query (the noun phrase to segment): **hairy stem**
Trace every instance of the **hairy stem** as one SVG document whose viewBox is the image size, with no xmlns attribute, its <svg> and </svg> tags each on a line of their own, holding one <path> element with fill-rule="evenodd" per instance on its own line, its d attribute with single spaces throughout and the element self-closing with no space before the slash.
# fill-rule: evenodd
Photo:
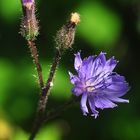
<svg viewBox="0 0 140 140">
<path fill-rule="evenodd" d="M 55 55 L 54 60 L 51 67 L 48 79 L 46 83 L 46 84 L 43 94 L 42 92 L 43 97 L 44 95 L 47 96 L 49 95 L 50 86 L 51 88 L 53 84 L 53 79 L 57 68 L 59 64 L 61 58 L 61 54 L 60 54 L 59 50 L 57 50 Z"/>
<path fill-rule="evenodd" d="M 40 97 L 38 109 L 39 112 L 45 112 L 46 106 L 48 99 L 48 95 L 49 97 L 50 90 L 53 85 L 53 79 L 56 72 L 56 70 L 59 64 L 61 58 L 61 54 L 60 54 L 59 50 L 57 50 L 53 61 L 52 65 L 50 69 L 50 71 L 47 82 L 46 81 L 46 85 L 42 91 L 42 93 Z"/>
<path fill-rule="evenodd" d="M 49 75 L 46 85 L 42 90 L 42 94 L 41 92 L 40 97 L 37 110 L 37 114 L 36 118 L 32 131 L 31 135 L 29 139 L 29 140 L 33 140 L 38 132 L 38 131 L 40 128 L 43 122 L 45 115 L 46 105 L 47 103 L 50 90 L 51 86 L 52 88 L 53 83 L 53 79 L 57 68 L 59 64 L 61 57 L 61 55 L 58 49 L 57 51 L 53 61 L 52 66 L 51 66 Z"/>
<path fill-rule="evenodd" d="M 36 69 L 37 71 L 39 84 L 41 89 L 45 86 L 44 85 L 42 73 L 42 69 L 40 63 L 39 64 L 38 52 L 34 42 L 32 41 L 28 41 L 28 46 L 30 50 L 32 58 L 33 58 L 33 61 L 36 67 Z"/>
</svg>

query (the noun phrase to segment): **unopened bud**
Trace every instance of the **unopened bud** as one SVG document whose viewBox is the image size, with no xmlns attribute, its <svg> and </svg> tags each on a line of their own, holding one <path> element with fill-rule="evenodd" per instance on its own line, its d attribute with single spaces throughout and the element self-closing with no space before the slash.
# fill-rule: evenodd
<svg viewBox="0 0 140 140">
<path fill-rule="evenodd" d="M 70 18 L 69 22 L 68 22 L 63 26 L 62 27 L 57 33 L 56 36 L 55 40 L 56 42 L 56 47 L 60 50 L 64 50 L 72 47 L 73 42 L 74 44 L 74 40 L 75 34 L 76 26 L 80 21 L 80 17 L 78 13 L 72 13 Z"/>
<path fill-rule="evenodd" d="M 22 0 L 22 5 L 29 9 L 31 9 L 32 5 L 34 4 L 34 0 Z"/>
<path fill-rule="evenodd" d="M 22 3 L 23 15 L 21 26 L 21 32 L 20 32 L 24 38 L 25 37 L 28 40 L 35 40 L 36 36 L 39 34 L 38 29 L 39 31 L 38 22 L 36 18 L 35 11 L 35 4 L 34 0 L 21 0 Z"/>
</svg>

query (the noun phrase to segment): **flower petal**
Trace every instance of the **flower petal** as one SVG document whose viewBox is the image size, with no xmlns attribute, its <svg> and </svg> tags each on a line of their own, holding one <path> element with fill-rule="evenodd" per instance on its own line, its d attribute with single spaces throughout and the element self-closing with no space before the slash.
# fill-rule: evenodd
<svg viewBox="0 0 140 140">
<path fill-rule="evenodd" d="M 81 98 L 81 109 L 83 113 L 83 115 L 87 115 L 88 111 L 87 104 L 87 93 L 84 93 Z"/>
<path fill-rule="evenodd" d="M 89 57 L 83 60 L 82 65 L 79 70 L 79 77 L 82 79 L 89 79 L 87 78 L 91 77 L 91 68 L 93 63 L 94 57 L 95 56 L 89 56 Z"/>
<path fill-rule="evenodd" d="M 115 104 L 110 100 L 104 97 L 105 96 L 101 97 L 97 96 L 98 97 L 95 97 L 94 101 L 95 99 L 95 105 L 96 107 L 101 109 L 108 108 L 113 108 L 117 106 L 116 104 Z"/>
<path fill-rule="evenodd" d="M 105 53 L 101 52 L 96 58 L 93 63 L 91 69 L 91 76 L 94 77 L 100 74 L 103 70 L 104 64 L 105 66 L 106 60 Z"/>
<path fill-rule="evenodd" d="M 74 66 L 77 71 L 78 71 L 82 64 L 82 60 L 80 54 L 80 53 L 79 51 L 76 55 L 75 53 L 75 59 Z"/>
<path fill-rule="evenodd" d="M 75 86 L 72 90 L 72 93 L 73 91 L 74 95 L 79 96 L 83 93 L 83 91 L 81 87 L 79 87 Z"/>
<path fill-rule="evenodd" d="M 105 54 L 107 53 L 101 52 L 98 56 L 98 60 L 99 58 L 103 66 L 104 64 L 105 66 L 106 61 L 106 57 Z"/>
<path fill-rule="evenodd" d="M 129 100 L 116 97 L 107 97 L 114 102 L 129 103 Z"/>
<path fill-rule="evenodd" d="M 112 72 L 116 66 L 117 65 L 117 61 L 113 58 L 115 57 L 110 58 L 110 59 L 106 61 L 106 63 L 104 67 L 104 71 L 107 73 L 108 72 Z"/>
<path fill-rule="evenodd" d="M 70 79 L 71 83 L 74 84 L 80 81 L 78 77 L 74 75 L 70 72 L 69 71 Z"/>
<path fill-rule="evenodd" d="M 124 95 L 125 93 L 126 95 L 126 93 L 129 89 L 128 83 L 125 81 L 124 77 L 117 74 L 110 76 L 110 79 L 107 79 L 105 82 L 105 83 L 107 86 L 107 88 L 103 90 L 104 93 L 111 96 L 120 97 Z"/>
<path fill-rule="evenodd" d="M 96 120 L 96 118 L 97 118 L 99 113 L 95 108 L 94 96 L 92 99 L 92 96 L 88 99 L 90 108 L 93 114 L 90 116 L 94 116 Z"/>
</svg>

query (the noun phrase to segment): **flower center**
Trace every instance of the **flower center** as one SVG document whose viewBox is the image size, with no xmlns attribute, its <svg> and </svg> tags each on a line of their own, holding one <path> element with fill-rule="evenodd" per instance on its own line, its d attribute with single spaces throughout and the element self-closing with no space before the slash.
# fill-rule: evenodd
<svg viewBox="0 0 140 140">
<path fill-rule="evenodd" d="M 91 83 L 90 81 L 86 81 L 85 86 L 85 87 L 88 93 L 89 92 L 93 92 L 95 88 L 94 87 Z"/>
</svg>

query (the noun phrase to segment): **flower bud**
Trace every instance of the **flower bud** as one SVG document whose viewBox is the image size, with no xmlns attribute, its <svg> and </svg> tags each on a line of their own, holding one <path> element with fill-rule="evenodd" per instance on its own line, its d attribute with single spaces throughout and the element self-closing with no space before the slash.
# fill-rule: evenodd
<svg viewBox="0 0 140 140">
<path fill-rule="evenodd" d="M 21 0 L 23 12 L 23 16 L 21 26 L 21 32 L 20 32 L 24 38 L 25 37 L 28 40 L 35 40 L 36 36 L 39 34 L 38 29 L 39 31 L 38 22 L 36 18 L 35 11 L 35 4 L 34 0 Z"/>
<path fill-rule="evenodd" d="M 74 39 L 75 35 L 76 26 L 80 21 L 80 17 L 78 13 L 72 13 L 69 21 L 64 25 L 63 25 L 61 29 L 57 32 L 55 40 L 57 49 L 61 50 L 65 50 L 66 49 L 71 48 L 72 44 L 74 43 Z"/>
<path fill-rule="evenodd" d="M 22 0 L 22 5 L 29 9 L 31 9 L 32 6 L 34 2 L 34 0 Z"/>
</svg>

